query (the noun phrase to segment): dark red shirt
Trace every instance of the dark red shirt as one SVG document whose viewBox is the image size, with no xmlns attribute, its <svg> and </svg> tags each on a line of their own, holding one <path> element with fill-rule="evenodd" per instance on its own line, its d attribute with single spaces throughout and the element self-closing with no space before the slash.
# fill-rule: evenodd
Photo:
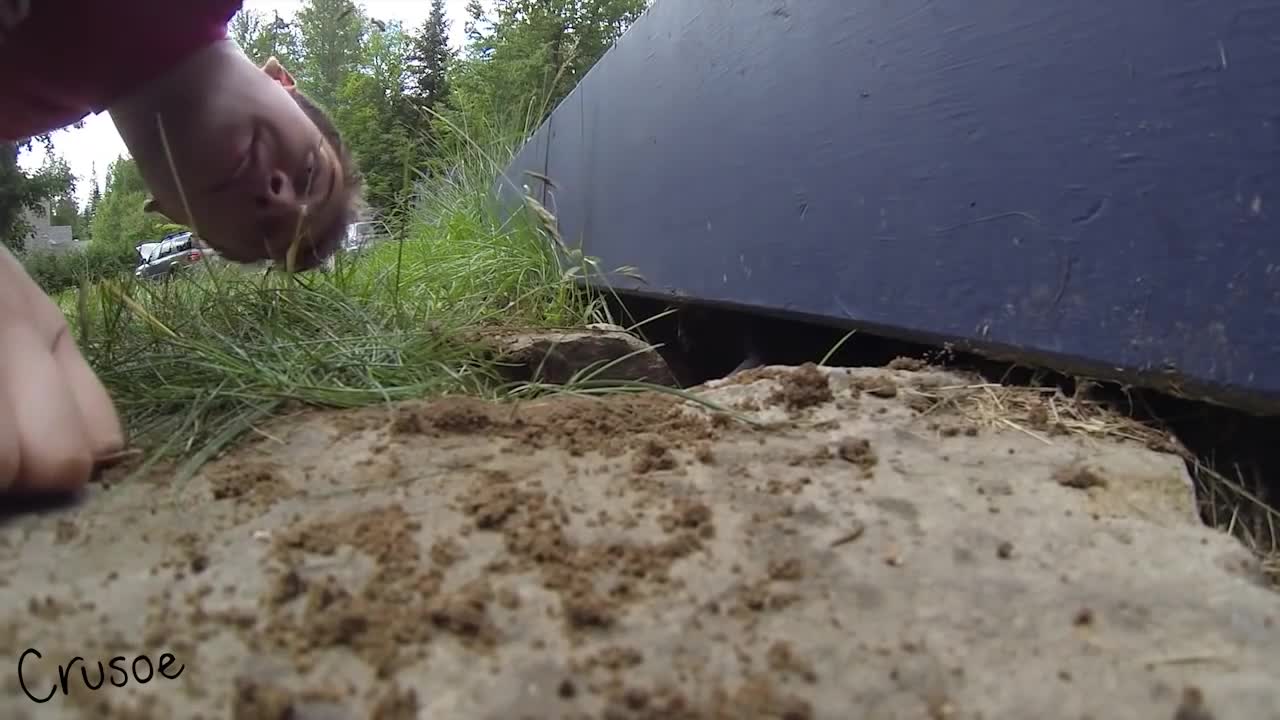
<svg viewBox="0 0 1280 720">
<path fill-rule="evenodd" d="M 160 75 L 192 53 L 226 37 L 226 26 L 242 4 L 242 0 L 0 0 L 0 141 L 20 140 L 71 125 L 88 115 L 105 111 L 116 99 Z"/>
</svg>

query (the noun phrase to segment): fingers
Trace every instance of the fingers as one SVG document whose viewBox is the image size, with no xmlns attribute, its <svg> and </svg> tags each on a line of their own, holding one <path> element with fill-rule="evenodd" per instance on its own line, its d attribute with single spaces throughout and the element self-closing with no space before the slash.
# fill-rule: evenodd
<svg viewBox="0 0 1280 720">
<path fill-rule="evenodd" d="M 13 465 L 13 447 L 16 438 L 17 470 L 9 485 L 8 490 L 39 493 L 78 491 L 88 482 L 93 463 L 93 450 L 87 438 L 91 438 L 89 428 L 61 366 L 52 356 L 48 338 L 43 338 L 31 325 L 11 324 L 0 335 L 0 351 L 4 356 L 0 368 L 0 401 L 5 404 L 10 425 L 6 465 Z"/>
<path fill-rule="evenodd" d="M 73 492 L 82 488 L 90 478 L 95 458 L 123 448 L 123 431 L 109 396 L 78 350 L 60 309 L 35 284 L 12 255 L 0 247 L 0 492 Z"/>
<path fill-rule="evenodd" d="M 53 358 L 74 404 L 78 410 L 84 427 L 84 438 L 94 459 L 118 452 L 123 449 L 125 442 L 123 430 L 111 398 L 78 349 L 69 332 L 64 331 L 59 335 L 53 350 Z"/>
<path fill-rule="evenodd" d="M 0 494 L 9 490 L 17 480 L 20 465 L 21 449 L 19 443 L 17 421 L 8 401 L 3 376 L 0 376 Z M 0 346 L 1 353 L 4 347 Z"/>
</svg>

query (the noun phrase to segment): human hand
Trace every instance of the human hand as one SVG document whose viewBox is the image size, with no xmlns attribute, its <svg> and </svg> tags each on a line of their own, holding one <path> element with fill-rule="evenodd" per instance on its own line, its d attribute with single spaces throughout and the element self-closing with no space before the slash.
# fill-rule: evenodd
<svg viewBox="0 0 1280 720">
<path fill-rule="evenodd" d="M 79 351 L 61 310 L 34 282 L 8 250 L 0 247 L 0 493 L 59 493 L 79 491 L 89 480 L 96 460 L 120 451 L 124 443 L 123 429 L 109 395 Z"/>
</svg>

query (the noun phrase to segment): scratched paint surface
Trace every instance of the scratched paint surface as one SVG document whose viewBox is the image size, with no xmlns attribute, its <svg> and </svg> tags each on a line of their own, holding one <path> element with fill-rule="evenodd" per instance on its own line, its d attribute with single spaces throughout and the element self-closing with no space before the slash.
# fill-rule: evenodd
<svg viewBox="0 0 1280 720">
<path fill-rule="evenodd" d="M 1012 349 L 1031 358 L 1136 373 L 1172 370 L 1196 393 L 1245 404 L 1280 402 L 1280 75 L 1280 5 L 1264 2 L 1156 0 L 1100 5 L 983 0 L 978 3 L 793 1 L 755 2 L 659 0 L 560 106 L 511 168 L 545 173 L 557 187 L 523 179 L 558 214 L 564 235 L 609 266 L 635 265 L 648 285 L 618 277 L 618 287 L 784 311 L 873 327 L 913 338 L 958 341 L 967 347 Z"/>
</svg>

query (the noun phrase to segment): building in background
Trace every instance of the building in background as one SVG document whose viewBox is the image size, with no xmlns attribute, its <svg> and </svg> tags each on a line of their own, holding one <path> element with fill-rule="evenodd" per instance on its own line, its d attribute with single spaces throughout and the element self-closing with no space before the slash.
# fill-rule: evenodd
<svg viewBox="0 0 1280 720">
<path fill-rule="evenodd" d="M 25 247 L 28 254 L 43 252 L 60 253 L 83 250 L 86 244 L 74 238 L 71 225 L 51 225 L 51 206 L 46 202 L 40 211 L 25 210 L 24 219 L 32 227 L 32 232 L 25 242 Z"/>
</svg>

